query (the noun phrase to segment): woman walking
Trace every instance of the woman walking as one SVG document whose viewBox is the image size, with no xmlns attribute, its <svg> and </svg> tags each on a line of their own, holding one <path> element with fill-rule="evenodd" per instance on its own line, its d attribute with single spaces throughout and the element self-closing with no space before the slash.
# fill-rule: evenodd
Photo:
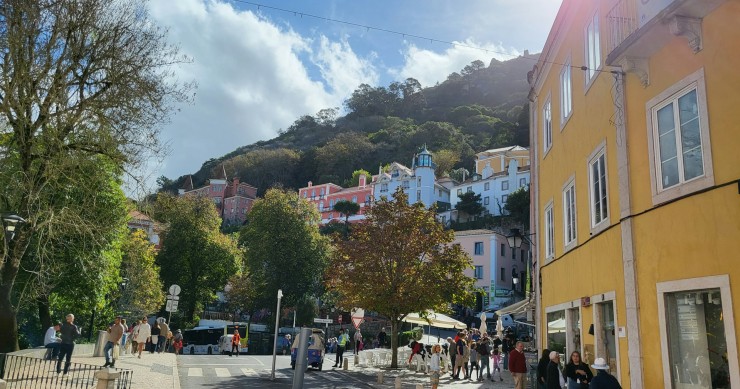
<svg viewBox="0 0 740 389">
<path fill-rule="evenodd" d="M 544 349 L 543 351 L 537 367 L 537 380 L 539 389 L 546 389 L 547 372 L 547 368 L 550 361 L 549 357 L 550 351 L 549 349 Z"/>
<path fill-rule="evenodd" d="M 480 368 L 478 376 L 478 381 L 484 381 L 483 372 L 485 368 L 488 379 L 491 379 L 491 373 L 489 364 L 490 352 L 490 341 L 486 333 L 484 333 L 483 336 L 479 342 L 477 351 L 478 351 L 480 362 Z"/>
<path fill-rule="evenodd" d="M 150 348 L 149 350 L 152 354 L 156 352 L 157 347 L 159 339 L 161 332 L 161 330 L 158 322 L 155 319 L 154 325 L 151 330 L 151 339 Z"/>
<path fill-rule="evenodd" d="M 432 347 L 432 354 L 430 362 L 430 375 L 431 385 L 432 389 L 437 389 L 439 384 L 440 376 L 440 357 L 441 347 L 438 343 Z"/>
<path fill-rule="evenodd" d="M 565 368 L 565 374 L 567 378 L 567 385 L 568 389 L 588 389 L 590 383 L 593 377 L 593 375 L 587 364 L 582 362 L 580 353 L 577 351 L 573 351 Z"/>
<path fill-rule="evenodd" d="M 151 328 L 148 322 L 146 317 L 142 318 L 140 323 L 137 327 L 135 331 L 134 338 L 137 343 L 138 353 L 138 357 L 140 360 L 142 353 L 143 349 L 147 342 L 151 337 Z"/>
<path fill-rule="evenodd" d="M 497 346 L 493 350 L 492 354 L 493 372 L 492 376 L 490 377 L 491 381 L 495 381 L 495 373 L 498 372 L 499 374 L 499 381 L 503 381 L 501 369 L 500 365 L 501 363 L 501 355 Z"/>
</svg>

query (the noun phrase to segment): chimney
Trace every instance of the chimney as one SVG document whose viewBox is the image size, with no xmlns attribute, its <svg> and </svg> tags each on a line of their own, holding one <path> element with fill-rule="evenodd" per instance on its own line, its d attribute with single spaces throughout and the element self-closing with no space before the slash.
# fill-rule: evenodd
<svg viewBox="0 0 740 389">
<path fill-rule="evenodd" d="M 312 181 L 310 181 L 309 180 L 308 185 L 309 188 L 312 187 Z"/>
<path fill-rule="evenodd" d="M 363 174 L 362 173 L 359 177 L 359 187 L 361 188 L 365 188 L 366 184 L 366 176 Z"/>
</svg>

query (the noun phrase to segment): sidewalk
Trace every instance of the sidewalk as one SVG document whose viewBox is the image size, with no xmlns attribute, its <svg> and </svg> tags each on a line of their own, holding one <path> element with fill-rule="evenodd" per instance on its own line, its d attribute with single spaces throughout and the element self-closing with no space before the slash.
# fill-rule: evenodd
<svg viewBox="0 0 740 389">
<path fill-rule="evenodd" d="M 142 354 L 141 360 L 135 356 L 127 354 L 122 355 L 116 362 L 115 368 L 128 369 L 133 370 L 133 378 L 131 388 L 152 388 L 179 389 L 180 387 L 176 357 L 174 353 L 151 354 L 147 352 Z M 102 366 L 105 362 L 104 357 L 73 357 L 72 362 L 89 364 Z"/>
</svg>

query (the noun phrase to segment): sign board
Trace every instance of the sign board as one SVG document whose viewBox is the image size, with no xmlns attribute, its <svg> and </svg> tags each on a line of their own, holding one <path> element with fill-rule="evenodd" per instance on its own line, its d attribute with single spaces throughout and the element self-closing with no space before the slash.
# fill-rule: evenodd
<svg viewBox="0 0 740 389">
<path fill-rule="evenodd" d="M 355 317 L 353 316 L 352 318 L 353 324 L 356 329 L 359 329 L 360 324 L 364 321 L 364 318 L 362 317 Z"/>
<path fill-rule="evenodd" d="M 332 324 L 334 322 L 332 321 L 334 320 L 330 319 L 314 318 L 314 323 Z"/>
<path fill-rule="evenodd" d="M 583 307 L 587 307 L 591 305 L 590 298 L 591 297 L 586 296 L 581 298 L 581 306 Z"/>
<path fill-rule="evenodd" d="M 167 299 L 169 300 L 173 300 L 177 301 L 179 300 L 179 296 L 175 295 L 167 295 Z"/>
<path fill-rule="evenodd" d="M 354 325 L 356 329 L 359 329 L 360 324 L 364 321 L 364 309 L 360 308 L 353 308 L 351 312 L 351 318 Z"/>
<path fill-rule="evenodd" d="M 178 307 L 178 301 L 176 300 L 167 300 L 166 304 L 166 308 L 165 311 L 170 312 L 176 312 Z"/>
<path fill-rule="evenodd" d="M 168 290 L 170 295 L 174 295 L 175 296 L 179 295 L 181 291 L 181 287 L 179 285 L 175 284 L 174 284 L 170 286 Z"/>
</svg>

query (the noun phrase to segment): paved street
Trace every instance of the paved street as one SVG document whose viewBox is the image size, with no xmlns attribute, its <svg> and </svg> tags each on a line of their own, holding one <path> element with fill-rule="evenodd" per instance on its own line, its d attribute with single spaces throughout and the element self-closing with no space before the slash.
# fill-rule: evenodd
<svg viewBox="0 0 740 389">
<path fill-rule="evenodd" d="M 270 381 L 271 356 L 248 356 L 232 357 L 217 355 L 208 356 L 202 355 L 191 356 L 185 355 L 178 357 L 178 367 L 181 389 L 210 388 L 288 388 L 292 387 L 293 371 L 290 367 L 290 356 L 277 356 L 276 365 L 276 380 Z M 355 388 L 393 388 L 395 377 L 400 376 L 403 388 L 416 388 L 416 384 L 422 384 L 425 388 L 429 388 L 429 377 L 423 373 L 416 373 L 407 369 L 384 370 L 385 378 L 384 384 L 377 384 L 377 374 L 381 369 L 377 368 L 353 366 L 351 357 L 348 372 L 332 368 L 334 354 L 328 354 L 322 371 L 310 369 L 304 375 L 304 388 L 330 388 L 334 389 Z M 443 375 L 439 387 L 471 389 L 496 388 L 513 388 L 513 381 L 507 371 L 503 373 L 504 382 L 485 381 L 481 383 L 463 380 L 453 382 L 448 374 Z"/>
</svg>

